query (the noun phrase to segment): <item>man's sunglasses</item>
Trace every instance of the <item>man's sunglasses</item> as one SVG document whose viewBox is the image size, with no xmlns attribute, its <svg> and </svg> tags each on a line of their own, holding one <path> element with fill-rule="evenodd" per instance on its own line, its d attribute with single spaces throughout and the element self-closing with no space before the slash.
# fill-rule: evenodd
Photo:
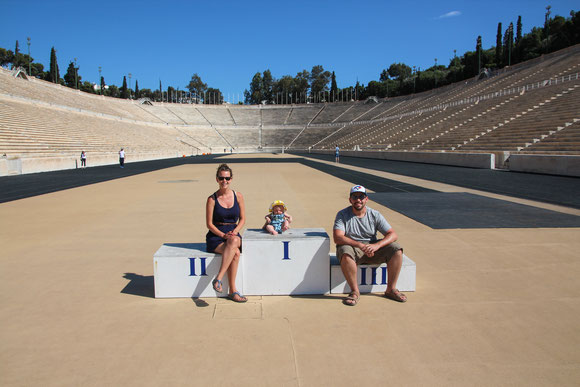
<svg viewBox="0 0 580 387">
<path fill-rule="evenodd" d="M 231 179 L 231 177 L 228 177 L 220 176 L 219 175 L 218 180 L 223 181 L 223 180 L 230 181 Z"/>
<path fill-rule="evenodd" d="M 351 195 L 351 198 L 354 200 L 363 200 L 368 196 L 365 194 L 359 194 L 357 195 Z"/>
</svg>

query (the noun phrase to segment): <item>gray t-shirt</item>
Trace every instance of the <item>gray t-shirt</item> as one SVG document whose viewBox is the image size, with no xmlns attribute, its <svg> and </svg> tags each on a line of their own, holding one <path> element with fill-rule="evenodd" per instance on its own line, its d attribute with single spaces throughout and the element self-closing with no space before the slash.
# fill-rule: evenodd
<svg viewBox="0 0 580 387">
<path fill-rule="evenodd" d="M 377 241 L 376 233 L 379 231 L 384 235 L 391 229 L 390 225 L 379 211 L 373 210 L 372 208 L 366 207 L 366 214 L 361 218 L 357 217 L 353 212 L 351 207 L 347 207 L 337 213 L 335 220 L 333 229 L 338 229 L 344 231 L 346 236 L 356 241 L 367 243 L 373 243 Z"/>
</svg>

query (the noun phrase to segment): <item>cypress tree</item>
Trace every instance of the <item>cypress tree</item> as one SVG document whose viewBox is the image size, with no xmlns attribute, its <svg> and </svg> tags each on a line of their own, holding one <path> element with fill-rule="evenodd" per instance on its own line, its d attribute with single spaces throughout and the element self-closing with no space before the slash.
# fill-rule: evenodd
<svg viewBox="0 0 580 387">
<path fill-rule="evenodd" d="M 121 90 L 121 97 L 122 99 L 126 99 L 128 98 L 127 87 L 127 83 L 126 76 L 124 76 Z"/>
<path fill-rule="evenodd" d="M 135 87 L 135 99 L 138 99 L 139 97 L 139 93 L 138 80 L 136 80 Z"/>
<path fill-rule="evenodd" d="M 501 66 L 502 60 L 502 23 L 500 22 L 499 21 L 498 26 L 496 38 L 496 44 L 495 55 L 496 63 L 497 67 L 503 67 Z"/>
<path fill-rule="evenodd" d="M 476 46 L 477 66 L 477 74 L 479 77 L 479 75 L 481 71 L 481 62 L 482 40 L 481 36 L 479 36 L 477 37 Z"/>
<path fill-rule="evenodd" d="M 331 81 L 330 98 L 333 103 L 334 101 L 338 92 L 337 84 L 336 79 L 335 73 L 333 70 L 331 77 Z"/>
<path fill-rule="evenodd" d="M 54 83 L 58 83 L 60 78 L 59 72 L 56 55 L 56 51 L 53 46 L 51 49 L 50 60 L 50 81 Z"/>
</svg>

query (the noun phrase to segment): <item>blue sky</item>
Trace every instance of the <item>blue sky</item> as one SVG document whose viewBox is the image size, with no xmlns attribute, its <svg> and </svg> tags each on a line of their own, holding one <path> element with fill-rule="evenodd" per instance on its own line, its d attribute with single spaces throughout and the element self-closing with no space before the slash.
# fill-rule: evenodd
<svg viewBox="0 0 580 387">
<path fill-rule="evenodd" d="M 441 1 L 334 0 L 308 1 L 160 1 L 108 0 L 92 1 L 0 0 L 2 19 L 0 26 L 0 47 L 13 50 L 17 39 L 22 52 L 27 53 L 26 37 L 31 37 L 31 57 L 48 67 L 51 47 L 55 46 L 61 77 L 69 64 L 76 57 L 82 79 L 97 82 L 99 65 L 106 83 L 120 86 L 124 75 L 131 73 L 133 86 L 137 78 L 140 88 L 158 88 L 160 78 L 164 89 L 170 85 L 183 91 L 194 73 L 198 73 L 208 86 L 219 88 L 230 101 L 235 101 L 247 89 L 254 74 L 269 69 L 276 78 L 310 69 L 315 65 L 322 65 L 326 70 L 335 71 L 339 88 L 354 85 L 358 79 L 363 84 L 379 79 L 380 72 L 394 62 L 425 68 L 432 66 L 436 57 L 439 64 L 448 65 L 455 49 L 458 55 L 474 49 L 477 36 L 482 35 L 484 49 L 496 44 L 497 23 L 501 22 L 504 29 L 521 14 L 525 34 L 534 26 L 543 26 L 546 5 L 552 5 L 552 15 L 569 16 L 570 10 L 580 8 L 577 1 L 539 1 L 535 0 Z"/>
</svg>

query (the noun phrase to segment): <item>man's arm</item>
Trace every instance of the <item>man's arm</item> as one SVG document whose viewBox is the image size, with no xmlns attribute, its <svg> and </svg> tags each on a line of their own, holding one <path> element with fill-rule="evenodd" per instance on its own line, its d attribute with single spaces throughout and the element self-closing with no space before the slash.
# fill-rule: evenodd
<svg viewBox="0 0 580 387">
<path fill-rule="evenodd" d="M 385 246 L 395 241 L 399 238 L 393 228 L 392 228 L 384 234 L 384 238 L 372 244 L 366 244 L 352 239 L 345 235 L 345 231 L 338 229 L 333 229 L 333 237 L 335 244 L 340 245 L 348 245 L 360 248 L 368 257 L 372 257 L 376 251 Z"/>
<path fill-rule="evenodd" d="M 361 248 L 361 249 L 366 245 L 361 242 L 354 240 L 349 237 L 345 235 L 345 231 L 340 229 L 333 229 L 333 239 L 335 244 L 338 245 L 349 245 L 355 247 Z"/>
</svg>

